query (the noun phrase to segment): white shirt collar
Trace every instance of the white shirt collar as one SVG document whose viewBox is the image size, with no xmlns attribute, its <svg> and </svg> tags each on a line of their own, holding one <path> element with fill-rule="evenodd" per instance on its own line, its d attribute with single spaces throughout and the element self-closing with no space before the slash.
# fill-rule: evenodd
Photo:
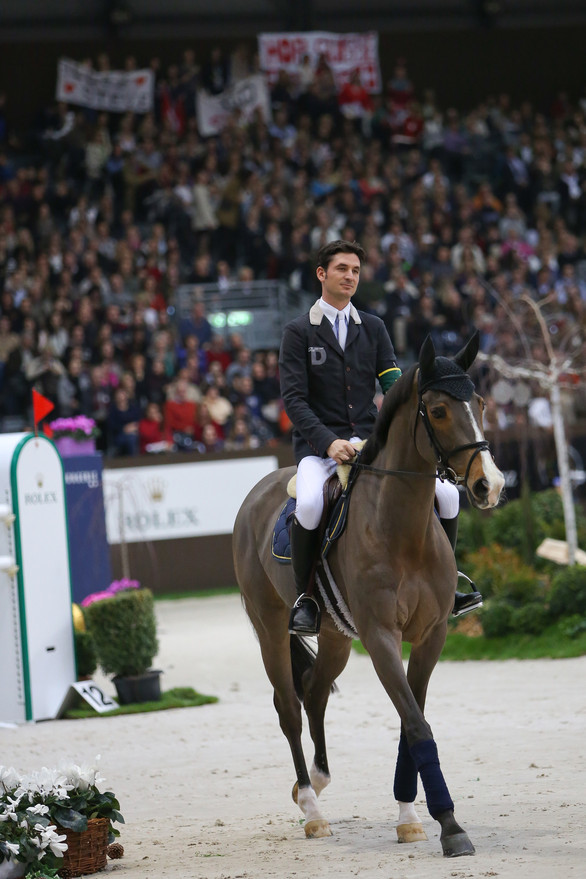
<svg viewBox="0 0 586 879">
<path fill-rule="evenodd" d="M 333 306 L 323 300 L 321 297 L 318 301 L 320 308 L 333 326 L 338 315 L 342 316 L 343 315 L 347 323 L 349 322 L 351 303 L 349 302 L 344 309 L 340 311 Z"/>
</svg>

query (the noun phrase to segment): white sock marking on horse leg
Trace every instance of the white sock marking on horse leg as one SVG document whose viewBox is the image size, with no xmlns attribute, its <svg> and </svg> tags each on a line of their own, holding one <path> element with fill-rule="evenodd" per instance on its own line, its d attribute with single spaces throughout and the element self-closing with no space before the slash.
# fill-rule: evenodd
<svg viewBox="0 0 586 879">
<path fill-rule="evenodd" d="M 413 802 L 409 803 L 398 801 L 399 809 L 399 816 L 397 824 L 399 825 L 413 823 L 421 823 L 420 819 L 417 814 Z"/>
<path fill-rule="evenodd" d="M 504 484 L 504 478 L 501 472 L 494 462 L 489 452 L 485 450 L 480 453 L 480 457 L 483 467 L 484 475 L 488 483 L 489 489 L 487 500 L 491 506 L 494 506 L 497 502 Z M 473 428 L 475 439 L 478 443 L 485 439 L 478 423 L 475 418 L 469 403 L 464 403 L 463 406 L 469 418 Z"/>
<path fill-rule="evenodd" d="M 324 820 L 320 812 L 318 807 L 316 794 L 312 787 L 300 787 L 298 791 L 298 804 L 304 815 L 307 822 L 317 820 Z"/>
<path fill-rule="evenodd" d="M 326 774 L 316 767 L 315 762 L 311 765 L 310 776 L 312 786 L 318 798 L 324 788 L 329 784 L 331 780 L 330 776 Z"/>
</svg>

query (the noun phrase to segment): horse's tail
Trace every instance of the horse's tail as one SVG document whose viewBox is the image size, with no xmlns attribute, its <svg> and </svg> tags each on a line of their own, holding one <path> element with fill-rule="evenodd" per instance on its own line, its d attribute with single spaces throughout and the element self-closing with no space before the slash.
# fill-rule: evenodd
<svg viewBox="0 0 586 879">
<path fill-rule="evenodd" d="M 316 652 L 310 645 L 306 639 L 299 635 L 292 635 L 290 639 L 290 646 L 293 678 L 295 690 L 299 699 L 303 704 L 304 698 L 303 677 L 306 671 L 310 670 L 313 666 L 316 660 Z M 331 693 L 336 692 L 338 688 L 334 683 L 331 688 Z"/>
</svg>

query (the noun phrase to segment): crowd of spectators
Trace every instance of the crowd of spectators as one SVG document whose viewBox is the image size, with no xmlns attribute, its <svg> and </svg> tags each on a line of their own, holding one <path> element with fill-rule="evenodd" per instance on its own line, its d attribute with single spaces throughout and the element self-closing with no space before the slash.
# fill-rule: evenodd
<svg viewBox="0 0 586 879">
<path fill-rule="evenodd" d="M 214 94 L 257 68 L 254 54 L 243 44 L 229 58 L 215 47 L 200 66 L 192 49 L 164 71 L 156 58 L 149 62 L 156 75 L 156 110 L 141 116 L 96 112 L 59 103 L 44 109 L 29 133 L 12 132 L 0 101 L 0 419 L 4 431 L 30 423 L 31 387 L 54 402 L 58 416 L 86 414 L 99 423 L 102 449 L 115 456 L 172 448 L 204 451 L 254 447 L 286 438 L 291 428 L 280 407 L 277 351 L 250 351 L 236 333 L 226 338 L 212 329 L 203 301 L 194 301 L 191 317 L 177 320 L 174 295 L 179 284 L 216 284 L 225 292 L 235 280 L 283 279 L 295 290 L 314 291 L 314 256 L 322 244 L 340 237 L 359 240 L 368 254 L 357 296 L 358 304 L 382 316 L 403 366 L 414 359 L 425 336 L 431 332 L 439 353 L 450 355 L 460 348 L 474 327 L 480 329 L 482 349 L 511 361 L 524 356 L 544 360 L 544 343 L 519 327 L 527 298 L 542 306 L 552 333 L 574 348 L 582 346 L 586 303 L 586 102 L 560 93 L 550 106 L 514 105 L 505 93 L 467 110 L 440 106 L 431 90 L 419 93 L 400 59 L 380 96 L 366 93 L 357 71 L 346 85 L 338 84 L 324 57 L 314 66 L 305 58 L 296 78 L 283 73 L 271 87 L 272 118 L 245 122 L 236 111 L 218 137 L 201 138 L 196 120 L 196 89 L 203 88 Z M 94 66 L 107 71 L 110 58 L 101 54 Z M 128 57 L 125 69 L 136 69 L 137 59 Z"/>
</svg>

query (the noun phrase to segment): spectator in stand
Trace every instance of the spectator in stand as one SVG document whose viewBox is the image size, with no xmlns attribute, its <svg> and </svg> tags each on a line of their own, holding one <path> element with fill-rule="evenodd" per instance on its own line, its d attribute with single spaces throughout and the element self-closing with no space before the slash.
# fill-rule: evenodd
<svg viewBox="0 0 586 879">
<path fill-rule="evenodd" d="M 91 392 L 91 381 L 89 372 L 84 365 L 81 356 L 72 353 L 69 361 L 66 372 L 60 377 L 57 390 L 59 403 L 58 410 L 60 417 L 69 417 L 81 414 L 89 416 L 91 412 L 92 399 Z"/>
<path fill-rule="evenodd" d="M 211 364 L 215 362 L 219 364 L 224 374 L 232 361 L 231 353 L 227 350 L 225 338 L 222 334 L 217 333 L 212 335 L 210 343 L 205 353 L 205 357 L 207 370 L 209 370 Z"/>
<path fill-rule="evenodd" d="M 193 442 L 196 426 L 198 406 L 198 402 L 201 398 L 199 389 L 189 384 L 185 378 L 181 377 L 173 382 L 168 391 L 168 395 L 164 410 L 164 420 L 165 428 L 171 433 L 174 442 L 179 450 L 190 450 L 193 446 Z"/>
<path fill-rule="evenodd" d="M 393 74 L 387 84 L 387 94 L 390 101 L 393 105 L 402 108 L 408 107 L 414 97 L 414 87 L 408 76 L 405 59 L 399 57 L 396 62 Z"/>
<path fill-rule="evenodd" d="M 149 402 L 146 407 L 144 416 L 139 422 L 138 428 L 139 438 L 139 453 L 171 451 L 173 447 L 172 434 L 169 428 L 164 423 L 163 413 L 159 404 L 154 402 Z"/>
<path fill-rule="evenodd" d="M 229 60 L 224 54 L 221 48 L 216 46 L 211 49 L 209 58 L 202 67 L 200 79 L 202 87 L 211 95 L 217 95 L 222 93 L 228 87 L 230 75 L 230 65 Z"/>
<path fill-rule="evenodd" d="M 465 176 L 466 164 L 470 154 L 470 146 L 466 133 L 461 124 L 459 112 L 454 108 L 450 108 L 446 115 L 446 124 L 443 136 L 443 160 L 448 177 L 456 182 L 460 182 Z"/>
<path fill-rule="evenodd" d="M 65 367 L 59 359 L 54 355 L 49 346 L 45 346 L 40 352 L 39 356 L 33 358 L 28 364 L 25 370 L 25 376 L 37 392 L 43 395 L 57 406 L 59 402 L 58 391 L 60 380 L 66 373 Z"/>
<path fill-rule="evenodd" d="M 470 226 L 464 226 L 460 231 L 458 237 L 458 244 L 454 245 L 451 251 L 451 262 L 455 272 L 461 271 L 464 254 L 468 253 L 472 257 L 475 270 L 481 273 L 485 270 L 485 260 L 481 248 L 474 242 L 474 229 Z"/>
<path fill-rule="evenodd" d="M 188 335 L 196 336 L 201 350 L 208 348 L 212 338 L 213 332 L 211 325 L 206 317 L 206 312 L 204 303 L 200 301 L 196 301 L 192 307 L 191 317 L 182 319 L 179 326 L 179 332 L 180 338 L 184 341 Z"/>
<path fill-rule="evenodd" d="M 196 445 L 196 450 L 205 453 L 222 451 L 224 447 L 224 443 L 214 423 L 208 423 L 204 425 L 201 435 L 201 438 Z"/>
<path fill-rule="evenodd" d="M 355 121 L 357 131 L 363 130 L 363 122 L 368 121 L 373 111 L 373 103 L 367 89 L 362 85 L 360 69 L 356 68 L 351 74 L 349 80 L 343 85 L 338 94 L 338 102 L 340 111 L 343 117 Z"/>
<path fill-rule="evenodd" d="M 121 386 L 116 388 L 107 418 L 108 447 L 112 454 L 120 456 L 134 455 L 138 454 L 139 446 L 138 427 L 141 415 L 138 406 L 130 401 L 127 389 Z"/>
<path fill-rule="evenodd" d="M 147 396 L 149 400 L 163 405 L 167 397 L 167 389 L 170 383 L 166 373 L 164 360 L 156 358 L 152 362 L 147 370 L 146 380 Z"/>
<path fill-rule="evenodd" d="M 203 396 L 203 402 L 221 437 L 223 437 L 224 433 L 224 427 L 231 417 L 233 411 L 233 407 L 229 400 L 221 393 L 217 385 L 212 384 L 208 387 Z"/>
<path fill-rule="evenodd" d="M 252 369 L 252 361 L 251 352 L 249 348 L 242 346 L 237 352 L 235 357 L 225 370 L 225 377 L 228 384 L 230 385 L 236 375 L 251 375 Z"/>
<path fill-rule="evenodd" d="M 259 448 L 260 440 L 251 432 L 245 418 L 239 418 L 234 420 L 227 436 L 224 446 L 226 451 L 247 450 Z"/>
</svg>

